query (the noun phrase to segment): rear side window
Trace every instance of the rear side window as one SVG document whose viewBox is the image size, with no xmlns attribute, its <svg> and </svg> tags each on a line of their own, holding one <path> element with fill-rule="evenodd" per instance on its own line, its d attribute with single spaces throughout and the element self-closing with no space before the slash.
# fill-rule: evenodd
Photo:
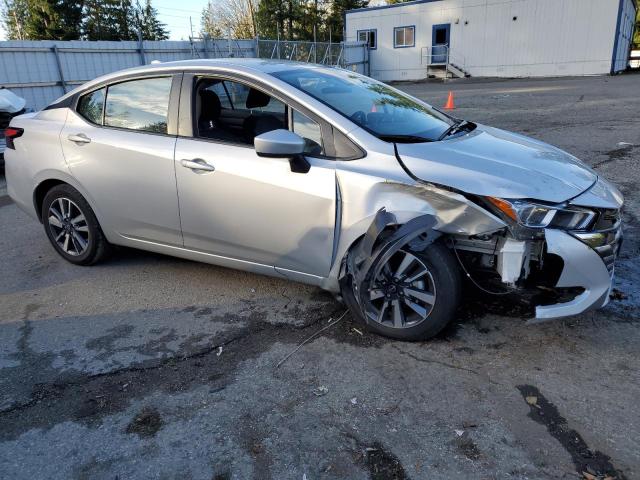
<svg viewBox="0 0 640 480">
<path fill-rule="evenodd" d="M 102 121 L 105 95 L 105 88 L 83 95 L 79 100 L 76 111 L 83 117 L 89 121 L 96 124 L 102 125 Z"/>
<path fill-rule="evenodd" d="M 162 77 L 130 81 L 108 86 L 105 112 L 104 125 L 127 129 L 157 133 L 167 133 L 167 121 L 172 77 Z"/>
</svg>

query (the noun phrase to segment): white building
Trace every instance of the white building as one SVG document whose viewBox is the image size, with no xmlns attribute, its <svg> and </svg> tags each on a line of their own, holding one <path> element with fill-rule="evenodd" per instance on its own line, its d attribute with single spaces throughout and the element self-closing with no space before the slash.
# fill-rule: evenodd
<svg viewBox="0 0 640 480">
<path fill-rule="evenodd" d="M 424 79 L 427 75 L 427 66 L 431 65 L 429 74 L 452 63 L 448 70 L 456 76 L 521 77 L 607 74 L 624 70 L 627 66 L 637 7 L 636 0 L 416 0 L 405 3 L 373 7 L 347 11 L 345 21 L 347 40 L 367 40 L 370 46 L 370 76 L 386 81 Z"/>
</svg>

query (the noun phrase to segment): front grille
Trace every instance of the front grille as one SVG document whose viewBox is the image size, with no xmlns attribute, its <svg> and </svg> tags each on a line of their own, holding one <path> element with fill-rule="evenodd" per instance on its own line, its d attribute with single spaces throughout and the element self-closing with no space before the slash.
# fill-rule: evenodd
<svg viewBox="0 0 640 480">
<path fill-rule="evenodd" d="M 619 209 L 596 209 L 597 215 L 596 220 L 592 229 L 594 231 L 605 231 L 611 229 L 616 228 L 620 222 L 621 218 L 621 213 Z"/>
<path fill-rule="evenodd" d="M 622 233 L 621 229 L 618 229 L 614 232 L 607 233 L 607 239 L 604 245 L 594 248 L 603 260 L 609 272 L 612 273 L 614 268 L 614 264 L 619 252 L 622 240 Z"/>
<path fill-rule="evenodd" d="M 620 209 L 593 209 L 597 214 L 596 220 L 588 232 L 575 232 L 574 235 L 593 248 L 600 256 L 608 269 L 609 273 L 613 273 L 614 265 L 616 259 L 619 253 L 622 242 L 621 213 Z"/>
</svg>

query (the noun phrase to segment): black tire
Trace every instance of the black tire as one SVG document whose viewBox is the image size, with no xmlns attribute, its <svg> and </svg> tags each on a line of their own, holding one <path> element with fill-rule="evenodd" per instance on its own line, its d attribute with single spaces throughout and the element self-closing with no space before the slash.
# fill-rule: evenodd
<svg viewBox="0 0 640 480">
<path fill-rule="evenodd" d="M 453 320 L 460 302 L 462 285 L 459 267 L 450 250 L 440 243 L 433 243 L 422 252 L 410 252 L 423 262 L 429 271 L 437 293 L 435 301 L 430 312 L 426 318 L 416 325 L 400 328 L 391 327 L 374 321 L 365 322 L 362 312 L 353 292 L 353 283 L 350 275 L 344 278 L 341 285 L 343 299 L 356 320 L 366 325 L 369 330 L 384 336 L 395 339 L 409 341 L 422 341 L 433 337 L 443 330 L 445 326 Z"/>
<path fill-rule="evenodd" d="M 41 215 L 46 234 L 54 248 L 65 260 L 77 265 L 87 266 L 95 264 L 105 259 L 111 251 L 111 247 L 103 233 L 96 217 L 89 204 L 77 190 L 68 184 L 63 184 L 52 187 L 47 193 L 42 203 Z M 72 229 L 69 218 L 65 220 L 65 224 L 62 228 L 52 225 L 49 219 L 52 206 L 56 211 L 65 210 L 64 206 L 60 208 L 60 202 L 68 206 L 70 212 L 78 219 L 78 212 L 83 216 L 82 225 L 78 227 L 78 232 L 86 243 L 81 248 L 79 243 L 74 240 L 73 231 L 63 231 L 64 228 Z M 56 239 L 62 233 L 62 240 L 69 234 L 72 246 L 67 250 L 72 250 L 74 245 L 78 246 L 75 254 L 69 253 Z"/>
</svg>

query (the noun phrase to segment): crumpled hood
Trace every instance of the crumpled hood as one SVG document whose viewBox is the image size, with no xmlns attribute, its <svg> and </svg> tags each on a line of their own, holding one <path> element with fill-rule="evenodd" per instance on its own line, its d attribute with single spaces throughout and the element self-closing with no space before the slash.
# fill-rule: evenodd
<svg viewBox="0 0 640 480">
<path fill-rule="evenodd" d="M 417 177 L 425 181 L 447 186 L 472 194 L 505 198 L 526 198 L 558 203 L 575 197 L 591 187 L 597 179 L 596 173 L 575 157 L 555 147 L 521 135 L 490 127 L 479 125 L 472 133 L 440 142 L 409 144 L 397 144 L 398 153 L 405 166 Z"/>
</svg>

